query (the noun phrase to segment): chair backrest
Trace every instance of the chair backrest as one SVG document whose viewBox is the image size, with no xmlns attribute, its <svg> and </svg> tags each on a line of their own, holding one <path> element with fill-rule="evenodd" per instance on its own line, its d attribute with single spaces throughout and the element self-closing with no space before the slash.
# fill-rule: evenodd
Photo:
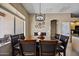
<svg viewBox="0 0 79 59">
<path fill-rule="evenodd" d="M 69 37 L 67 36 L 61 35 L 60 40 L 61 42 L 62 40 L 62 44 L 61 44 L 64 48 L 65 49 L 66 49 Z"/>
<path fill-rule="evenodd" d="M 24 40 L 25 39 L 24 34 L 24 33 L 20 33 L 22 34 L 19 34 L 19 39 L 23 39 Z"/>
<path fill-rule="evenodd" d="M 36 40 L 22 40 L 24 41 L 20 41 L 22 52 L 22 53 L 25 52 L 29 52 L 27 53 L 31 52 L 35 54 L 33 55 L 36 55 Z"/>
<path fill-rule="evenodd" d="M 20 47 L 19 42 L 18 38 L 19 40 L 19 35 L 11 35 L 11 43 L 12 47 L 11 45 L 12 49 L 12 56 L 16 56 L 18 53 L 20 49 L 19 47 Z"/>
<path fill-rule="evenodd" d="M 11 41 L 12 47 L 18 43 L 19 41 L 18 42 L 19 36 L 20 35 L 11 35 Z"/>
<path fill-rule="evenodd" d="M 55 38 L 58 39 L 60 39 L 60 34 L 55 34 Z"/>
<path fill-rule="evenodd" d="M 56 55 L 56 50 L 58 41 L 56 40 L 40 40 L 40 47 L 39 52 L 40 50 L 40 55 L 45 56 L 52 56 Z"/>
</svg>

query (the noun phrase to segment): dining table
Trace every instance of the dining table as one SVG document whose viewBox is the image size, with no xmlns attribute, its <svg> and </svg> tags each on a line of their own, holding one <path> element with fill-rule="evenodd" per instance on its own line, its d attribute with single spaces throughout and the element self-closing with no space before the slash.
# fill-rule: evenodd
<svg viewBox="0 0 79 59">
<path fill-rule="evenodd" d="M 38 38 L 28 37 L 23 40 L 37 40 L 35 41 L 39 43 L 40 40 L 45 40 L 50 41 L 51 39 L 50 40 L 44 39 L 39 39 L 39 36 Z M 54 38 L 51 40 L 57 40 L 59 45 L 60 44 L 63 42 L 58 39 Z"/>
<path fill-rule="evenodd" d="M 24 40 L 20 39 L 19 38 L 20 43 L 21 41 L 32 40 L 36 40 L 36 55 L 39 56 L 39 52 L 40 44 L 39 43 L 41 39 L 29 37 L 30 38 L 25 38 Z M 62 42 L 58 39 L 53 38 L 52 40 L 56 40 L 58 41 L 58 47 Z M 19 43 L 14 46 L 18 48 L 20 46 Z M 51 41 L 51 40 L 47 40 L 47 41 Z M 45 40 L 47 39 L 42 39 Z"/>
<path fill-rule="evenodd" d="M 40 49 L 39 41 L 42 39 L 36 39 L 29 37 L 31 38 L 27 38 L 23 39 L 26 41 L 27 40 L 36 40 L 36 55 L 39 56 L 39 47 Z M 61 43 L 62 45 L 62 43 L 63 42 L 58 39 L 53 38 L 55 39 L 52 40 L 57 40 L 58 42 L 58 47 Z M 46 40 L 48 41 L 49 41 L 51 40 Z M 43 39 L 45 40 L 47 39 Z"/>
</svg>

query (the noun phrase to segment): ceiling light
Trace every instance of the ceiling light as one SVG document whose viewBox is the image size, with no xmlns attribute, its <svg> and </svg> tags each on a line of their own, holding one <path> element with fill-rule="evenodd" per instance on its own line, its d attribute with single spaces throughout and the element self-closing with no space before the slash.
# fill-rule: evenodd
<svg viewBox="0 0 79 59">
<path fill-rule="evenodd" d="M 40 2 L 39 9 L 39 14 L 35 14 L 37 15 L 35 16 L 37 21 L 44 21 L 45 19 L 45 14 L 42 14 L 41 11 L 41 4 Z"/>
</svg>

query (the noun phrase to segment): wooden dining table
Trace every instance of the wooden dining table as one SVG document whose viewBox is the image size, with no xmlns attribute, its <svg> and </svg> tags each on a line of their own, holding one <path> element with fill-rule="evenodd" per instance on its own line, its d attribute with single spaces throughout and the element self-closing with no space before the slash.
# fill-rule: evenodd
<svg viewBox="0 0 79 59">
<path fill-rule="evenodd" d="M 30 37 L 23 39 L 26 40 L 36 40 L 37 43 L 38 41 L 38 44 L 41 39 L 35 38 L 37 39 Z M 57 40 L 59 45 L 60 44 L 63 42 L 58 39 L 53 38 L 52 40 L 53 40 Z M 43 39 L 44 40 L 51 41 L 51 40 Z"/>
<path fill-rule="evenodd" d="M 39 56 L 39 47 L 40 47 L 39 42 L 41 39 L 35 39 L 30 37 L 30 38 L 26 38 L 24 39 L 25 42 L 26 40 L 36 40 L 36 54 L 37 54 L 37 56 Z M 57 40 L 58 41 L 58 45 L 59 45 L 62 43 L 59 39 L 55 39 L 55 38 L 53 40 Z M 46 40 L 46 41 L 51 41 L 51 40 Z M 44 40 L 45 40 L 45 39 Z M 23 40 L 22 40 L 23 41 Z"/>
</svg>

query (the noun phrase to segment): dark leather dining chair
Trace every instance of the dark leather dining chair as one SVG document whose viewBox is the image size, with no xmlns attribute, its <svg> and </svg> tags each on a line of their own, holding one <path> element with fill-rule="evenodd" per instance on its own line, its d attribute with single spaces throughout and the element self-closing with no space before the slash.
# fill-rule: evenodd
<svg viewBox="0 0 79 59">
<path fill-rule="evenodd" d="M 18 41 L 19 37 L 18 35 L 11 35 L 11 40 L 12 52 L 12 56 L 15 56 L 21 53 L 20 52 L 19 40 Z"/>
<path fill-rule="evenodd" d="M 21 49 L 23 57 L 24 56 L 36 56 L 36 40 L 22 40 L 24 41 L 20 41 Z"/>
<path fill-rule="evenodd" d="M 56 54 L 56 50 L 58 41 L 56 40 L 40 40 L 39 44 L 40 44 L 39 52 L 40 50 L 39 54 L 40 52 L 40 56 L 55 56 Z"/>
<path fill-rule="evenodd" d="M 55 39 L 60 39 L 60 34 L 55 34 Z"/>
<path fill-rule="evenodd" d="M 63 53 L 63 55 L 66 56 L 66 50 L 69 37 L 67 36 L 61 35 L 60 40 L 61 41 L 63 42 L 58 46 L 57 50 L 59 53 L 60 56 L 62 51 Z"/>
<path fill-rule="evenodd" d="M 19 39 L 25 40 L 23 39 L 25 39 L 24 33 L 20 33 L 22 34 L 19 34 Z"/>
</svg>

